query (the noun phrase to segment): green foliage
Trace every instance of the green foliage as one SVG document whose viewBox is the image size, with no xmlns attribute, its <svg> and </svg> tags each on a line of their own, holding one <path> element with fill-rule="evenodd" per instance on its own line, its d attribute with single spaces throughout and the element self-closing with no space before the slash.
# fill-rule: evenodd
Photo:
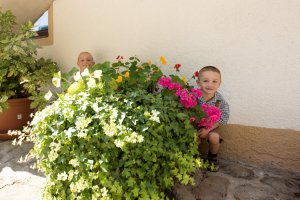
<svg viewBox="0 0 300 200">
<path fill-rule="evenodd" d="M 111 64 L 107 62 L 96 65 L 89 70 L 75 74 L 73 83 L 68 82 L 70 74 L 74 74 L 76 70 L 67 75 L 56 74 L 53 80 L 56 86 L 67 86 L 64 94 L 59 94 L 58 99 L 41 111 L 36 113 L 30 125 L 25 130 L 29 135 L 23 135 L 22 140 L 27 138 L 35 144 L 29 156 L 37 159 L 36 167 L 44 172 L 47 178 L 47 183 L 44 189 L 43 198 L 48 199 L 165 199 L 165 191 L 172 189 L 175 179 L 184 184 L 194 184 L 191 174 L 202 165 L 201 159 L 194 159 L 198 153 L 196 142 L 196 132 L 189 120 L 189 114 L 173 94 L 166 92 L 157 92 L 157 81 L 163 74 L 157 65 L 146 63 L 141 63 L 137 57 L 131 57 L 128 62 L 119 61 Z"/>
<path fill-rule="evenodd" d="M 45 103 L 41 89 L 47 83 L 51 80 L 53 73 L 58 71 L 58 68 L 56 64 L 50 60 L 46 60 L 42 58 L 38 59 L 35 57 L 37 53 L 37 46 L 31 38 L 37 34 L 31 30 L 33 26 L 31 22 L 24 23 L 17 31 L 14 26 L 16 23 L 16 17 L 9 11 L 5 12 L 0 12 L 0 96 L 4 99 L 28 97 L 33 100 L 31 107 L 43 106 Z M 7 101 L 0 101 L 0 112 L 7 107 Z"/>
</svg>

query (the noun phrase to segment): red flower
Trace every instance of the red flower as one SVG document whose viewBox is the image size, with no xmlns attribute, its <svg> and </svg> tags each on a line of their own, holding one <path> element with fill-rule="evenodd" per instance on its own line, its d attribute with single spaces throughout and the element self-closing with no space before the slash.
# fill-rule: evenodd
<svg viewBox="0 0 300 200">
<path fill-rule="evenodd" d="M 179 64 L 175 64 L 174 67 L 178 72 L 180 70 L 178 69 L 182 66 Z"/>
<path fill-rule="evenodd" d="M 118 55 L 116 59 L 118 60 L 122 60 L 123 58 L 123 56 Z"/>
<path fill-rule="evenodd" d="M 195 77 L 198 77 L 199 75 L 199 71 L 196 71 L 194 74 Z"/>
</svg>

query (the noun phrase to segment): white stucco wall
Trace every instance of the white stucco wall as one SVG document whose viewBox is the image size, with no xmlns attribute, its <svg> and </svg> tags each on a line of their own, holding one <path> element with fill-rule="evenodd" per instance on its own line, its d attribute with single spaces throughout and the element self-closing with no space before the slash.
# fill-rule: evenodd
<svg viewBox="0 0 300 200">
<path fill-rule="evenodd" d="M 169 67 L 164 67 L 165 71 L 173 72 L 173 63 L 182 63 L 182 73 L 188 77 L 201 66 L 214 65 L 219 67 L 223 74 L 223 83 L 221 87 L 221 91 L 230 104 L 231 112 L 230 123 L 275 128 L 284 128 L 300 130 L 300 0 L 229 0 L 225 1 L 215 0 L 126 0 L 55 0 L 54 5 L 54 45 L 45 47 L 39 52 L 40 56 L 51 58 L 58 62 L 64 71 L 76 65 L 77 54 L 81 51 L 91 51 L 97 62 L 114 59 L 118 55 L 128 56 L 135 55 L 143 59 L 159 63 L 159 55 L 165 56 L 169 62 Z"/>
</svg>

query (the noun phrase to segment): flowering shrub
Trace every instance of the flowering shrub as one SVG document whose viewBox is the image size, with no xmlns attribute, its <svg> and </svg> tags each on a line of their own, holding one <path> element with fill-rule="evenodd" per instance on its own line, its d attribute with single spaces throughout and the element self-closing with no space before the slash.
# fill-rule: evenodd
<svg viewBox="0 0 300 200">
<path fill-rule="evenodd" d="M 146 62 L 141 62 L 137 57 L 132 57 L 127 61 L 123 62 L 123 58 L 119 56 L 117 62 L 97 64 L 92 68 L 81 73 L 77 72 L 73 83 L 61 82 L 61 74 L 56 74 L 53 80 L 57 86 L 62 86 L 66 88 L 65 94 L 59 94 L 57 100 L 43 110 L 36 113 L 32 121 L 25 131 L 31 133 L 26 138 L 34 142 L 34 147 L 28 156 L 37 159 L 36 167 L 45 173 L 47 180 L 43 195 L 45 199 L 162 199 L 166 198 L 165 192 L 172 188 L 175 179 L 184 184 L 193 183 L 194 179 L 190 176 L 198 167 L 205 167 L 200 159 L 195 159 L 197 152 L 195 125 L 202 126 L 209 123 L 217 118 L 216 110 L 206 106 L 204 107 L 210 118 L 205 118 L 206 114 L 196 102 L 197 97 L 201 96 L 200 90 L 191 88 L 178 76 L 164 77 L 162 72 L 157 65 Z M 161 62 L 166 65 L 166 59 L 161 57 Z M 159 90 L 158 83 L 165 89 Z M 25 135 L 20 139 L 26 139 Z"/>
</svg>

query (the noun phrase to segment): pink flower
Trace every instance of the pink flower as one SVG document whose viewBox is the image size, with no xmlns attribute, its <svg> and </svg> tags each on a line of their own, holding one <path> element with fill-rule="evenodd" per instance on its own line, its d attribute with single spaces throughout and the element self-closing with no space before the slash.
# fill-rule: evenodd
<svg viewBox="0 0 300 200">
<path fill-rule="evenodd" d="M 213 123 L 206 118 L 203 118 L 199 121 L 198 126 L 199 127 L 205 127 L 205 129 L 211 129 L 213 124 Z"/>
<path fill-rule="evenodd" d="M 192 123 L 197 119 L 195 117 L 190 117 L 190 122 Z"/>
<path fill-rule="evenodd" d="M 175 83 L 171 83 L 168 87 L 169 90 L 172 90 L 173 89 L 177 91 L 177 90 L 182 88 L 181 84 L 180 83 L 176 83 L 175 81 Z"/>
<path fill-rule="evenodd" d="M 177 89 L 175 95 L 177 97 L 179 97 L 181 93 L 181 89 Z"/>
<path fill-rule="evenodd" d="M 204 112 L 205 111 L 209 108 L 209 105 L 205 103 L 201 105 L 201 106 Z"/>
<path fill-rule="evenodd" d="M 206 114 L 206 118 L 201 119 L 198 125 L 200 127 L 202 126 L 206 128 L 204 129 L 208 129 L 212 128 L 213 124 L 217 122 L 219 120 L 221 116 L 221 112 L 220 112 L 219 108 L 215 107 L 216 106 L 211 106 L 207 104 L 202 104 L 202 109 L 205 113 Z"/>
<path fill-rule="evenodd" d="M 197 99 L 194 95 L 189 93 L 186 88 L 182 90 L 180 96 L 180 101 L 182 105 L 186 108 L 192 108 L 196 106 L 197 104 Z"/>
<path fill-rule="evenodd" d="M 219 109 L 217 107 L 213 106 L 212 106 L 208 108 L 207 108 L 205 112 L 206 112 L 207 117 L 209 117 L 212 122 L 213 123 L 217 122 L 220 118 L 221 117 L 221 113 Z"/>
<path fill-rule="evenodd" d="M 158 83 L 165 88 L 168 88 L 171 83 L 172 83 L 172 79 L 169 77 L 162 77 L 160 78 Z"/>
<path fill-rule="evenodd" d="M 217 122 L 219 119 L 220 118 L 216 115 L 212 115 L 211 117 L 210 115 L 210 120 L 213 122 Z"/>
<path fill-rule="evenodd" d="M 203 118 L 199 121 L 198 126 L 199 127 L 206 127 L 207 126 L 209 122 L 207 118 Z"/>
<path fill-rule="evenodd" d="M 198 98 L 202 96 L 202 93 L 200 89 L 198 88 L 196 89 L 192 88 L 191 91 L 194 95 Z"/>
</svg>

